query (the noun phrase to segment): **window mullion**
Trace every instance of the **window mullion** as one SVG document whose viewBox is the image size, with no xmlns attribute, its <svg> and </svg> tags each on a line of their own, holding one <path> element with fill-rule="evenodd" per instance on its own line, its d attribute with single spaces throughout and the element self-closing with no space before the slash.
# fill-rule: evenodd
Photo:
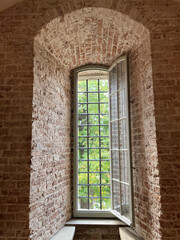
<svg viewBox="0 0 180 240">
<path fill-rule="evenodd" d="M 87 98 L 87 170 L 88 174 L 87 172 L 88 180 L 87 178 L 88 184 L 88 211 L 90 207 L 89 198 L 89 122 L 88 107 L 88 80 L 86 80 L 86 84 Z"/>
</svg>

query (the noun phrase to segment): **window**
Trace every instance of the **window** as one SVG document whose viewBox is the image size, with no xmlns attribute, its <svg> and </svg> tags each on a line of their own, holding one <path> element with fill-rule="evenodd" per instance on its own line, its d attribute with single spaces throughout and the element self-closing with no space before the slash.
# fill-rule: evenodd
<svg viewBox="0 0 180 240">
<path fill-rule="evenodd" d="M 90 66 L 82 68 L 78 68 L 75 72 L 76 93 L 75 110 L 75 130 L 74 135 L 75 139 L 74 144 L 75 159 L 74 164 L 74 190 L 74 216 L 78 217 L 111 217 L 114 215 L 130 225 L 133 221 L 132 181 L 132 170 L 130 158 L 129 116 L 128 103 L 127 59 L 126 57 L 121 57 L 109 68 L 98 66 Z"/>
</svg>

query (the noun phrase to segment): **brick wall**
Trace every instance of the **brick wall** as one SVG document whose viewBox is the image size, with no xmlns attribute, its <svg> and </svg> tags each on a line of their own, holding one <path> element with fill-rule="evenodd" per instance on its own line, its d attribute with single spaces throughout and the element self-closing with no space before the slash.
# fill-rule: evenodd
<svg viewBox="0 0 180 240">
<path fill-rule="evenodd" d="M 71 180 L 70 175 L 71 164 L 70 153 L 70 111 L 71 107 L 70 92 L 70 84 L 67 72 L 56 60 L 36 43 L 35 42 L 34 75 L 33 98 L 33 114 L 32 143 L 32 158 L 31 171 L 30 194 L 30 219 L 31 239 L 36 239 L 40 238 L 44 240 L 47 239 L 47 240 L 59 230 L 71 216 L 71 197 L 70 184 Z"/>
<path fill-rule="evenodd" d="M 54 138 L 53 133 L 57 125 L 47 130 L 52 121 L 46 118 L 52 111 L 56 120 L 60 121 L 57 114 L 58 102 L 51 101 L 54 106 L 54 110 L 48 109 L 46 95 L 51 96 L 59 91 L 55 86 L 55 79 L 60 78 L 62 85 L 64 80 L 68 81 L 68 73 L 75 67 L 89 63 L 99 63 L 109 65 L 120 55 L 131 50 L 131 69 L 137 70 L 131 81 L 133 85 L 135 79 L 139 79 L 138 84 L 132 91 L 134 98 L 131 111 L 135 122 L 142 123 L 138 134 L 133 133 L 133 153 L 134 161 L 138 170 L 135 170 L 135 183 L 140 184 L 140 191 L 135 187 L 136 221 L 139 234 L 153 240 L 154 236 L 158 239 L 178 239 L 180 235 L 179 230 L 179 165 L 179 97 L 179 17 L 180 8 L 178 3 L 166 0 L 160 1 L 97 1 L 79 1 L 35 0 L 31 1 L 26 0 L 0 14 L 0 42 L 1 120 L 0 136 L 1 140 L 1 188 L 0 195 L 2 204 L 0 226 L 2 239 L 26 239 L 29 234 L 29 205 L 30 203 L 30 228 L 33 240 L 38 237 L 47 238 L 63 225 L 64 217 L 56 221 L 51 222 L 51 216 L 46 207 L 52 202 L 48 195 L 49 190 L 56 199 L 61 198 L 53 182 L 56 178 L 54 172 L 49 172 L 49 168 L 57 171 L 56 166 L 52 166 L 51 147 Z M 151 53 L 152 59 L 153 85 L 150 77 L 151 65 L 142 59 Z M 50 89 L 43 89 L 46 85 L 39 84 L 44 80 L 50 81 L 50 77 L 53 85 L 49 85 Z M 146 40 L 141 47 L 140 43 L 147 35 L 150 30 L 150 43 Z M 42 163 L 45 159 L 51 166 L 47 169 L 42 169 Z M 33 44 L 34 38 L 42 47 L 36 45 L 36 52 L 34 52 Z M 46 220 L 52 223 L 47 226 L 47 235 L 44 235 Z M 57 151 L 57 146 L 53 144 L 53 152 L 62 155 Z M 33 74 L 34 53 L 37 60 Z M 45 129 L 41 130 L 37 127 L 43 122 Z M 45 75 L 39 70 L 42 66 L 46 69 Z M 45 106 L 42 112 L 40 103 L 42 99 Z M 52 138 L 47 139 L 45 133 L 50 132 Z M 57 61 L 61 63 L 60 70 L 56 69 Z M 155 108 L 153 111 L 153 91 L 154 93 Z M 35 222 L 39 221 L 37 225 L 32 225 L 32 218 Z M 61 86 L 64 92 L 69 87 Z M 139 70 L 139 64 L 146 74 Z M 32 113 L 33 111 L 33 130 L 32 127 Z M 54 56 L 48 57 L 46 52 Z M 63 68 L 66 72 L 61 76 Z M 31 139 L 33 148 L 31 154 Z M 32 98 L 33 94 L 33 107 L 32 111 Z M 47 179 L 42 177 L 47 174 Z M 36 108 L 35 102 L 39 102 Z M 31 199 L 29 203 L 29 191 Z M 160 192 L 162 198 L 158 198 Z M 42 65 L 38 63 L 41 59 Z M 39 92 L 41 86 L 43 91 Z M 32 165 L 30 160 L 32 154 Z M 157 137 L 153 132 L 157 132 Z M 40 117 L 39 121 L 36 117 Z M 63 155 L 61 159 L 65 159 Z"/>
</svg>

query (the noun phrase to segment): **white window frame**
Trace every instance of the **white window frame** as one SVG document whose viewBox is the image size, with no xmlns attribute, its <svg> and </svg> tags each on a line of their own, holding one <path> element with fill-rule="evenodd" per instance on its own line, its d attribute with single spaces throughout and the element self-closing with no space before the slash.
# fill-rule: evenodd
<svg viewBox="0 0 180 240">
<path fill-rule="evenodd" d="M 74 70 L 74 137 L 73 135 L 74 140 L 74 144 L 73 149 L 74 147 L 73 156 L 74 154 L 73 169 L 73 175 L 74 173 L 73 180 L 74 181 L 73 188 L 73 216 L 76 217 L 80 217 L 87 218 L 85 217 L 101 218 L 99 217 L 106 218 L 114 218 L 114 215 L 115 216 L 130 226 L 134 226 L 134 214 L 133 193 L 132 172 L 131 150 L 130 139 L 130 127 L 129 118 L 128 121 L 128 127 L 129 133 L 128 137 L 129 147 L 128 145 L 129 151 L 129 158 L 130 180 L 130 196 L 131 200 L 130 205 L 130 210 L 131 218 L 130 220 L 123 216 L 120 216 L 117 212 L 113 210 L 113 200 L 112 203 L 112 210 L 109 211 L 105 210 L 78 210 L 78 163 L 77 159 L 78 145 L 78 129 L 77 125 L 78 121 L 78 111 L 77 113 L 78 105 L 78 96 L 77 92 L 78 84 L 77 85 L 78 79 L 78 73 L 83 71 L 92 70 L 100 70 L 107 71 L 107 75 L 111 70 L 111 69 L 121 61 L 126 61 L 127 77 L 126 75 L 127 81 L 127 90 L 129 93 L 128 82 L 128 75 L 127 56 L 124 56 L 119 58 L 108 68 L 107 66 L 99 65 L 93 65 L 83 66 L 78 68 Z M 128 117 L 129 115 L 129 97 L 127 93 L 127 100 L 126 98 L 128 109 L 127 108 L 128 113 Z M 112 181 L 111 179 L 111 200 L 113 199 L 112 192 Z M 112 179 L 112 167 L 111 168 L 111 172 L 110 174 Z M 110 157 L 110 165 L 111 163 L 111 155 Z M 110 146 L 111 144 L 111 138 L 110 139 Z M 109 102 L 109 108 L 110 106 L 110 100 Z M 110 137 L 111 137 L 111 132 L 110 134 L 109 138 Z M 109 130 L 110 132 L 110 127 Z M 111 153 L 111 148 L 110 151 Z"/>
</svg>

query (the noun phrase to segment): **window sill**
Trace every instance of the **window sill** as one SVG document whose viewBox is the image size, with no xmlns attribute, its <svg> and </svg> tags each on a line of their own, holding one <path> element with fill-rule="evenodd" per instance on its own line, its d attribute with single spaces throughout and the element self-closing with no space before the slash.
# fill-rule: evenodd
<svg viewBox="0 0 180 240">
<path fill-rule="evenodd" d="M 77 219 L 79 218 L 74 218 L 72 219 L 67 222 L 66 221 L 66 226 L 119 226 L 119 227 L 123 226 L 127 226 L 126 224 L 119 220 L 113 219 L 91 219 L 87 218 L 89 219 L 83 218 L 83 219 L 81 218 Z"/>
</svg>

